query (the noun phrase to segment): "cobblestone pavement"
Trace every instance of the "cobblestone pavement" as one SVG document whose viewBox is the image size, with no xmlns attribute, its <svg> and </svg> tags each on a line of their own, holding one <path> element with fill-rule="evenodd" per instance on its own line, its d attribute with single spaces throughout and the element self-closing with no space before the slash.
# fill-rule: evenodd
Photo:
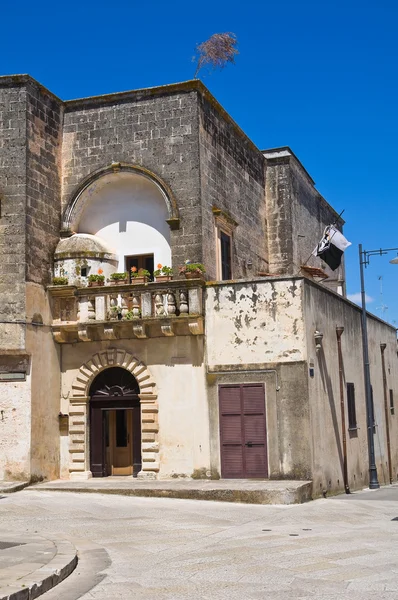
<svg viewBox="0 0 398 600">
<path fill-rule="evenodd" d="M 119 598 L 139 600 L 183 600 L 187 599 L 238 600 L 264 599 L 339 600 L 346 598 L 352 600 L 396 600 L 398 596 L 398 519 L 398 487 L 394 486 L 383 490 L 356 494 L 347 501 L 345 497 L 318 500 L 304 505 L 274 506 L 231 504 L 196 501 L 53 492 L 39 492 L 29 489 L 10 496 L 0 502 L 0 529 L 12 527 L 17 532 L 59 535 L 75 544 L 80 554 L 78 567 L 66 580 L 43 596 L 43 600 L 115 600 Z"/>
</svg>

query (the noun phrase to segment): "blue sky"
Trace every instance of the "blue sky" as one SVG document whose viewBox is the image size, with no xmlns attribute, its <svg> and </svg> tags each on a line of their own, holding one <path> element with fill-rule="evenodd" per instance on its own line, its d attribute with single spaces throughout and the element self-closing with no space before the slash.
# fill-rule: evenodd
<svg viewBox="0 0 398 600">
<path fill-rule="evenodd" d="M 284 2 L 217 0 L 194 3 L 179 0 L 136 2 L 70 1 L 66 3 L 21 1 L 17 3 L 4 0 L 2 4 L 2 49 L 0 57 L 0 74 L 29 73 L 61 98 L 67 99 L 182 81 L 193 77 L 195 69 L 191 60 L 196 45 L 216 32 L 231 31 L 237 35 L 240 53 L 234 65 L 200 78 L 260 149 L 289 145 L 303 163 L 315 181 L 317 188 L 338 212 L 345 209 L 345 235 L 353 244 L 346 252 L 348 294 L 359 293 L 358 243 L 362 242 L 366 249 L 398 247 L 396 172 L 397 168 L 398 8 L 397 2 L 342 1 L 324 2 L 288 0 Z M 383 317 L 398 326 L 398 265 L 388 264 L 393 255 L 372 258 L 366 273 L 366 290 L 373 301 L 368 308 L 380 316 L 380 275 L 383 283 L 384 303 L 388 308 Z"/>
</svg>

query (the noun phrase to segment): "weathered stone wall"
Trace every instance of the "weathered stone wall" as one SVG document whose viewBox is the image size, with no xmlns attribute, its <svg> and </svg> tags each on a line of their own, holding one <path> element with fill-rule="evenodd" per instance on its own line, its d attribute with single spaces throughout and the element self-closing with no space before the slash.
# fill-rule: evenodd
<svg viewBox="0 0 398 600">
<path fill-rule="evenodd" d="M 361 312 L 357 306 L 321 286 L 306 281 L 305 290 L 305 315 L 309 366 L 314 365 L 314 377 L 308 377 L 313 445 L 314 449 L 312 469 L 315 493 L 343 491 L 343 461 L 338 352 L 336 327 L 345 327 L 341 339 L 343 361 L 345 425 L 347 446 L 349 485 L 352 490 L 368 485 L 368 462 L 366 409 L 361 334 Z M 398 369 L 396 332 L 394 328 L 369 315 L 368 328 L 371 381 L 373 388 L 376 428 L 374 438 L 378 475 L 381 483 L 388 483 L 387 454 L 380 343 L 387 343 L 385 352 L 388 389 L 393 389 L 395 397 L 398 390 Z M 348 431 L 346 382 L 354 383 L 356 411 L 358 430 Z M 398 469 L 398 429 L 397 416 L 389 415 L 394 480 Z M 316 352 L 314 334 L 316 330 L 323 334 L 322 347 Z"/>
<path fill-rule="evenodd" d="M 51 95 L 34 81 L 30 81 L 27 86 L 26 107 L 27 140 L 26 155 L 27 159 L 26 182 L 26 246 L 27 280 L 37 283 L 46 284 L 51 282 L 53 258 L 55 248 L 59 240 L 61 209 L 61 153 L 63 109 L 62 102 Z"/>
<path fill-rule="evenodd" d="M 60 347 L 54 342 L 50 326 L 51 320 L 51 315 L 48 296 L 45 290 L 40 284 L 27 283 L 27 322 L 43 321 L 43 325 L 29 325 L 27 329 L 26 342 L 27 350 L 31 356 L 30 389 L 31 393 L 30 406 L 30 475 L 32 482 L 44 479 L 57 479 L 60 475 L 60 421 L 58 416 L 60 409 L 60 381 L 61 377 L 60 360 Z M 23 439 L 18 433 L 18 438 Z"/>
<path fill-rule="evenodd" d="M 216 234 L 213 207 L 220 210 L 237 223 L 232 235 L 232 274 L 234 279 L 253 275 L 260 271 L 268 271 L 267 232 L 265 217 L 265 182 L 264 159 L 261 153 L 247 137 L 223 113 L 221 107 L 217 107 L 204 95 L 199 95 L 200 139 L 200 164 L 201 192 L 203 211 L 202 223 L 203 241 L 203 259 L 210 279 L 216 279 Z M 246 265 L 249 260 L 252 264 L 252 268 L 248 270 Z"/>
<path fill-rule="evenodd" d="M 344 288 L 344 261 L 339 269 L 334 272 L 320 259 L 310 256 L 320 239 L 326 226 L 334 223 L 338 216 L 331 206 L 324 200 L 314 186 L 314 182 L 290 150 L 285 148 L 264 152 L 267 161 L 266 174 L 266 186 L 270 273 L 296 275 L 300 274 L 300 267 L 304 264 L 321 267 L 325 271 L 329 278 L 324 284 L 336 290 L 339 283 Z M 340 219 L 339 225 L 343 224 Z"/>
<path fill-rule="evenodd" d="M 171 245 L 174 266 L 181 265 L 188 256 L 193 260 L 202 261 L 198 132 L 197 93 L 191 90 L 167 93 L 167 87 L 164 92 L 156 94 L 149 90 L 96 98 L 67 102 L 64 124 L 63 159 L 63 186 L 62 195 L 64 208 L 83 179 L 96 170 L 117 161 L 142 166 L 161 177 L 171 189 L 177 201 L 180 219 L 180 230 L 171 231 Z"/>
<path fill-rule="evenodd" d="M 26 188 L 26 89 L 24 85 L 6 78 L 0 78 L 0 199 L 1 203 L 0 224 L 0 321 L 12 322 L 18 319 L 23 320 L 25 316 L 25 273 L 26 269 L 25 248 Z M 11 349 L 24 348 L 25 338 L 25 330 L 23 326 L 10 323 L 0 323 L 0 347 Z"/>
</svg>

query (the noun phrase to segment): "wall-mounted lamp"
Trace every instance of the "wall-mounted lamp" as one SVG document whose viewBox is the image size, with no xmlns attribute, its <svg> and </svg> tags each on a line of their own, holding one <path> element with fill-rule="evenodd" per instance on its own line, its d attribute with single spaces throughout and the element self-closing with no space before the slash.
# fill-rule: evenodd
<svg viewBox="0 0 398 600">
<path fill-rule="evenodd" d="M 315 345 L 316 351 L 319 351 L 322 347 L 323 333 L 320 332 L 316 330 L 314 333 Z"/>
</svg>

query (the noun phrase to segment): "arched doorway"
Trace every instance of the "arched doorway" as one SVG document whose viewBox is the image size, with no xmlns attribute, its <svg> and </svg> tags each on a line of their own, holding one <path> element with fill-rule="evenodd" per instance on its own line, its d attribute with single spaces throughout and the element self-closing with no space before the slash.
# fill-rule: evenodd
<svg viewBox="0 0 398 600">
<path fill-rule="evenodd" d="M 141 412 L 139 395 L 140 390 L 136 379 L 129 371 L 120 367 L 112 367 L 104 370 L 94 379 L 90 387 L 90 467 L 93 477 L 102 477 L 114 475 L 128 475 L 136 476 L 141 470 Z"/>
</svg>

